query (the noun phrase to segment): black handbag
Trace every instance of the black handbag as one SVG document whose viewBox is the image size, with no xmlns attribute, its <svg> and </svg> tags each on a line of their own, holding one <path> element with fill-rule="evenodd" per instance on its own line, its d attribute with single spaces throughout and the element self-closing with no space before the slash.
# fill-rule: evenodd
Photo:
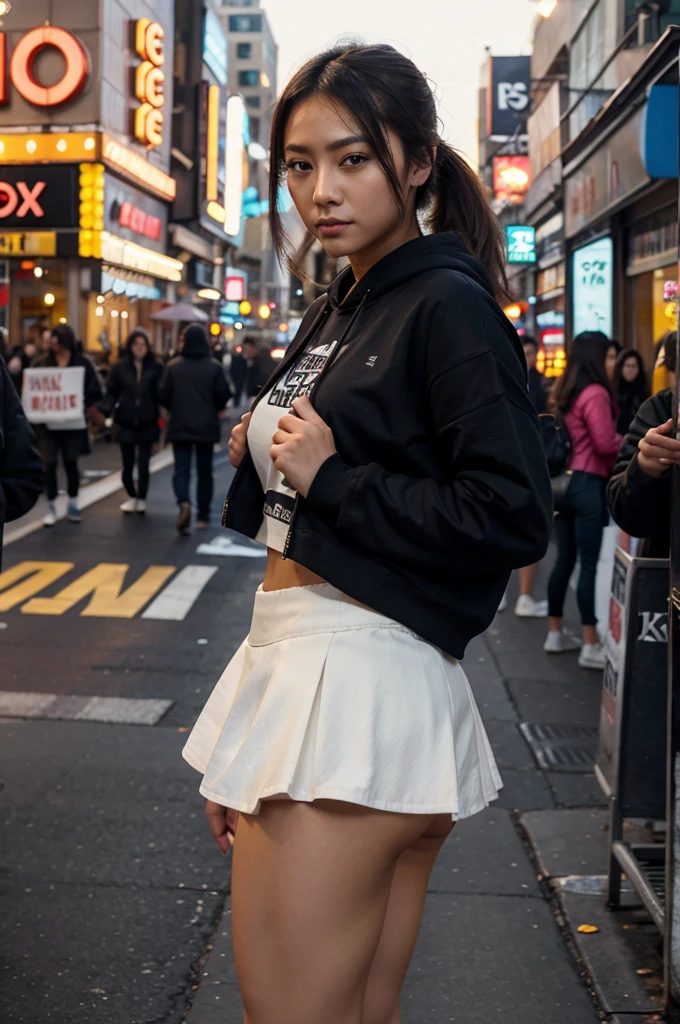
<svg viewBox="0 0 680 1024">
<path fill-rule="evenodd" d="M 562 505 L 572 479 L 572 471 L 568 469 L 572 448 L 572 442 L 564 421 L 563 414 L 559 411 L 555 413 L 545 413 L 539 415 L 539 431 L 546 458 L 551 479 L 555 512 L 559 512 Z"/>
</svg>

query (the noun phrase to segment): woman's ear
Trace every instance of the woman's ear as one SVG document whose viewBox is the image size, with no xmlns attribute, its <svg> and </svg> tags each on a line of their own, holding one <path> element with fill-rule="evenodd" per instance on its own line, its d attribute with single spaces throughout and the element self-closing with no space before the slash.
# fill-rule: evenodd
<svg viewBox="0 0 680 1024">
<path fill-rule="evenodd" d="M 411 175 L 410 184 L 415 187 L 419 187 L 425 184 L 429 178 L 433 170 L 437 152 L 436 146 L 428 153 L 426 158 L 418 162 L 414 161 L 411 168 Z"/>
</svg>

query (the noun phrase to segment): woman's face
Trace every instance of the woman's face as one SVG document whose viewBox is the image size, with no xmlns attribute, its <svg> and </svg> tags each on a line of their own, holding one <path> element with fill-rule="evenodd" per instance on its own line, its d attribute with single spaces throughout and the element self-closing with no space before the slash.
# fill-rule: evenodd
<svg viewBox="0 0 680 1024">
<path fill-rule="evenodd" d="M 137 336 L 132 343 L 131 349 L 134 359 L 141 361 L 144 359 L 148 352 L 148 346 L 144 338 Z"/>
<path fill-rule="evenodd" d="M 401 140 L 391 131 L 386 132 L 407 203 L 407 216 L 402 215 L 383 171 L 370 145 L 353 125 L 350 111 L 318 98 L 313 98 L 296 106 L 289 119 L 284 140 L 288 187 L 297 209 L 306 227 L 322 244 L 329 256 L 336 258 L 375 252 L 378 258 L 406 240 L 401 236 L 416 226 L 413 210 L 408 211 L 408 198 L 413 208 L 415 188 L 426 181 L 430 173 L 430 165 L 407 168 Z"/>
<path fill-rule="evenodd" d="M 632 382 L 636 380 L 640 371 L 637 358 L 631 357 L 625 360 L 622 367 L 622 378 L 627 382 Z"/>
<path fill-rule="evenodd" d="M 617 349 L 613 346 L 607 350 L 605 361 L 605 369 L 607 376 L 610 381 L 613 380 L 616 367 L 617 357 Z"/>
</svg>

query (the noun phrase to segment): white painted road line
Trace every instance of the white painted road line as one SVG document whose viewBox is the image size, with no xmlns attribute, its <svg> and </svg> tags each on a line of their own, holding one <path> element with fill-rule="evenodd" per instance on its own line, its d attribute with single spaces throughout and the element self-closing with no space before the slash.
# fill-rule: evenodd
<svg viewBox="0 0 680 1024">
<path fill-rule="evenodd" d="M 211 578 L 218 571 L 216 566 L 189 565 L 182 569 L 178 574 L 158 595 L 144 612 L 141 618 L 148 619 L 180 621 L 184 619 Z"/>
<path fill-rule="evenodd" d="M 0 718 L 19 718 L 84 721 L 112 724 L 122 724 L 154 726 L 175 702 L 163 699 L 140 699 L 112 697 L 64 696 L 53 694 L 11 692 L 0 692 Z"/>
<path fill-rule="evenodd" d="M 225 557 L 242 557 L 255 558 L 266 557 L 267 551 L 265 547 L 261 544 L 250 546 L 243 544 L 236 544 L 232 539 L 227 536 L 222 536 L 218 535 L 211 541 L 198 546 L 196 553 L 200 555 L 215 555 Z"/>
</svg>

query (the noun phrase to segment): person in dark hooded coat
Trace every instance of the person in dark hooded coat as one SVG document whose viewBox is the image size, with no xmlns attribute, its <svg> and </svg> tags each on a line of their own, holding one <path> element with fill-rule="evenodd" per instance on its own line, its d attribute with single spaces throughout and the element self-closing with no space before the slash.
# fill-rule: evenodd
<svg viewBox="0 0 680 1024">
<path fill-rule="evenodd" d="M 206 334 L 199 324 L 191 324 L 184 332 L 181 354 L 168 364 L 159 389 L 159 402 L 171 413 L 166 440 L 173 444 L 174 464 L 173 486 L 180 511 L 176 525 L 179 532 L 186 532 L 191 520 L 191 505 L 189 496 L 192 450 L 196 452 L 198 514 L 196 527 L 200 529 L 207 527 L 213 491 L 212 459 L 214 444 L 220 440 L 219 412 L 224 409 L 232 393 L 222 368 L 212 357 Z"/>
</svg>

